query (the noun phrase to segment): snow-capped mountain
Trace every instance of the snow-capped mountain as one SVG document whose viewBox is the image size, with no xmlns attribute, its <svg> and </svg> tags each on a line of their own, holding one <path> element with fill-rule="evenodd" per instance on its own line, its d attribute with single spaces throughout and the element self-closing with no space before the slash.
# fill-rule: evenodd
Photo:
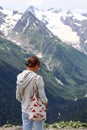
<svg viewBox="0 0 87 130">
<path fill-rule="evenodd" d="M 17 46 L 10 41 L 0 38 L 0 52 L 1 52 L 0 62 L 1 73 L 6 72 L 7 74 L 3 75 L 3 74 L 1 74 L 1 82 L 4 83 L 4 80 L 2 81 L 5 77 L 8 76 L 7 80 L 5 80 L 5 84 L 1 84 L 2 88 L 4 89 L 3 85 L 6 86 L 7 89 L 9 84 L 11 83 L 13 85 L 14 83 L 13 83 L 14 81 L 11 82 L 10 78 L 12 79 L 14 78 L 15 80 L 14 75 L 10 75 L 13 76 L 13 78 L 9 76 L 9 74 L 14 74 L 13 72 L 15 71 L 15 74 L 17 74 L 17 71 L 19 71 L 21 68 L 23 64 L 19 64 L 20 61 L 21 63 L 24 62 L 24 60 L 26 56 L 24 55 L 27 54 L 27 56 L 31 54 L 39 54 L 39 56 L 42 58 L 41 66 L 42 66 L 41 71 L 40 71 L 41 75 L 43 75 L 44 79 L 45 79 L 46 87 L 47 88 L 47 93 L 51 102 L 50 106 L 53 104 L 54 108 L 52 107 L 53 110 L 50 111 L 51 116 L 48 116 L 51 117 L 51 119 L 54 119 L 56 120 L 59 121 L 58 114 L 56 114 L 56 113 L 61 113 L 60 120 L 62 119 L 66 120 L 66 119 L 69 119 L 72 120 L 72 119 L 75 120 L 75 117 L 76 117 L 76 120 L 81 120 L 84 119 L 83 121 L 87 119 L 84 119 L 84 114 L 85 114 L 86 109 L 80 109 L 80 107 L 83 108 L 83 103 L 85 105 L 86 103 L 87 93 L 87 55 L 81 53 L 72 47 L 73 46 L 79 50 L 85 53 L 87 53 L 87 45 L 86 44 L 87 42 L 87 14 L 85 13 L 84 15 L 83 13 L 74 13 L 69 11 L 58 10 L 53 8 L 48 10 L 40 10 L 33 7 L 30 7 L 24 12 L 24 14 L 19 13 L 17 11 L 7 11 L 7 10 L 5 10 L 2 7 L 0 7 L 0 37 L 4 37 L 11 39 L 12 41 L 14 40 L 16 44 L 17 44 L 23 48 L 23 50 L 21 48 Z M 53 114 L 53 111 L 56 105 L 56 112 L 55 112 L 55 115 Z M 56 101 L 56 104 L 53 104 L 53 101 L 55 103 L 55 101 Z M 70 102 L 72 99 L 74 102 Z M 26 49 L 26 53 L 25 52 L 24 49 Z M 8 75 L 8 70 L 10 70 Z M 81 103 L 79 102 L 81 98 Z M 75 113 L 73 114 L 73 111 L 75 111 Z M 15 70 L 18 67 L 19 69 Z M 70 45 L 66 45 L 66 44 L 70 44 Z M 71 110 L 73 110 L 71 114 Z M 70 102 L 70 105 L 68 105 L 69 103 Z M 14 66 L 14 63 L 15 63 L 15 66 Z M 13 98 L 11 98 L 14 101 Z M 17 119 L 20 119 L 17 117 Z M 6 81 L 8 80 L 9 82 Z M 8 60 L 6 60 L 7 58 Z M 2 99 L 4 99 L 1 97 Z M 67 103 L 66 101 L 68 101 Z M 58 106 L 56 104 L 58 104 Z M 6 106 L 6 108 L 8 107 Z M 49 107 L 50 109 L 51 107 Z M 78 110 L 77 112 L 76 110 Z M 67 115 L 69 115 L 68 117 Z M 72 46 L 69 46 L 72 45 Z M 60 103 L 60 106 L 59 103 Z M 84 107 L 87 108 L 87 107 Z M 3 114 L 2 117 L 3 117 Z M 66 104 L 66 106 L 65 105 Z M 73 108 L 72 107 L 73 106 Z M 49 120 L 49 118 L 48 119 Z M 13 120 L 14 121 L 14 119 Z"/>
<path fill-rule="evenodd" d="M 57 36 L 60 40 L 67 44 L 69 44 L 76 48 L 77 49 L 82 52 L 87 53 L 87 13 L 77 12 L 72 12 L 68 10 L 64 10 L 52 8 L 47 10 L 40 10 L 32 6 L 31 6 L 24 12 L 27 12 L 23 14 L 16 12 L 18 11 L 8 11 L 1 8 L 0 9 L 0 17 L 1 17 L 0 21 L 1 27 L 0 25 L 0 30 L 5 36 L 9 34 L 9 31 L 11 34 L 11 32 L 15 27 L 16 24 L 21 18 L 21 16 L 25 16 L 23 15 L 29 12 L 32 13 L 32 17 L 33 16 L 44 24 L 49 31 L 53 33 L 53 35 Z M 27 19 L 27 24 L 26 22 L 24 29 L 23 27 L 23 32 L 27 26 L 31 23 L 29 23 L 29 19 Z M 20 28 L 18 27 L 16 27 L 16 28 Z M 17 34 L 19 33 L 17 32 L 16 32 Z M 22 26 L 21 24 L 20 26 Z"/>
<path fill-rule="evenodd" d="M 87 53 L 87 50 L 85 46 L 87 43 L 87 34 L 86 36 L 87 32 L 87 13 L 77 12 L 71 12 L 67 10 L 64 10 L 52 8 L 47 10 L 40 10 L 31 6 L 32 7 L 30 7 L 25 11 L 29 11 L 32 12 L 35 17 L 36 17 L 45 24 L 48 29 L 56 36 L 62 40 L 64 42 L 71 45 L 77 49 L 85 53 Z"/>
<path fill-rule="evenodd" d="M 31 11 L 39 20 L 43 22 L 50 31 L 55 35 L 59 37 L 62 41 L 67 42 L 75 43 L 79 42 L 79 36 L 77 36 L 77 33 L 71 30 L 73 29 L 67 25 L 63 23 L 63 20 L 66 20 L 67 17 L 71 17 L 73 16 L 72 13 L 66 10 L 67 11 L 58 10 L 53 8 L 49 10 L 44 11 L 44 10 L 41 11 L 37 9 L 34 10 L 32 6 L 30 9 L 30 6 L 28 10 L 27 8 L 27 11 Z"/>
<path fill-rule="evenodd" d="M 21 13 L 17 13 L 19 12 L 14 10 L 15 11 L 12 11 L 4 9 L 1 7 L 0 8 L 0 30 L 5 36 L 10 32 L 8 31 L 12 32 L 11 31 L 14 27 L 15 25 L 21 17 L 23 15 Z"/>
</svg>

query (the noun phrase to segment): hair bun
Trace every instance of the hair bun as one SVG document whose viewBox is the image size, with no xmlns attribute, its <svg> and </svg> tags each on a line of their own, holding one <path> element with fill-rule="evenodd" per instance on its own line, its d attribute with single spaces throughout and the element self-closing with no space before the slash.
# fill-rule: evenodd
<svg viewBox="0 0 87 130">
<path fill-rule="evenodd" d="M 37 63 L 40 67 L 40 62 L 38 58 L 39 57 L 34 56 L 30 56 L 32 57 L 29 57 L 27 61 L 25 62 L 26 66 L 33 67 L 37 65 Z"/>
</svg>

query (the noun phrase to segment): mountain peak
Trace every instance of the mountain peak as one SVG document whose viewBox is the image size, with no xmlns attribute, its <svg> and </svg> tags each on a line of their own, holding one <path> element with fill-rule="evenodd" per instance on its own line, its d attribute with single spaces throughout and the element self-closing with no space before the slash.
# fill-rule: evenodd
<svg viewBox="0 0 87 130">
<path fill-rule="evenodd" d="M 25 12 L 30 12 L 35 15 L 35 10 L 39 10 L 38 11 L 40 10 L 35 7 L 31 5 L 31 6 L 28 7 Z"/>
</svg>

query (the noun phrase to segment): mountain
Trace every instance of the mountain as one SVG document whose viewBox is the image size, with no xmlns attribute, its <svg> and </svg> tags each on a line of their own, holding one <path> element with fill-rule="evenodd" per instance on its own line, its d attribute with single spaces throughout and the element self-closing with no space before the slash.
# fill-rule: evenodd
<svg viewBox="0 0 87 130">
<path fill-rule="evenodd" d="M 77 99 L 74 99 L 75 97 L 73 89 L 76 90 L 76 89 L 73 85 L 73 81 L 72 84 L 67 84 L 65 80 L 63 76 L 65 75 L 66 77 L 66 73 L 64 71 L 63 73 L 65 74 L 61 75 L 63 78 L 62 84 L 50 71 L 49 71 L 44 63 L 44 59 L 42 60 L 41 61 L 41 66 L 42 66 L 39 72 L 43 77 L 45 82 L 45 86 L 46 92 L 49 102 L 49 104 L 47 108 L 47 122 L 50 123 L 51 123 L 63 120 L 65 121 L 69 121 L 71 120 L 75 121 L 79 120 L 84 122 L 85 121 L 87 120 L 87 117 L 85 116 L 87 113 L 86 109 L 87 107 L 86 103 L 87 101 L 86 95 L 81 99 L 81 96 L 84 95 L 85 92 L 85 95 L 87 90 L 86 89 L 87 83 L 85 83 L 85 78 L 82 80 L 80 75 L 80 86 L 77 86 L 77 87 L 77 95 L 79 95 L 80 90 L 82 95 Z M 1 126 L 7 122 L 7 121 L 12 124 L 17 125 L 17 124 L 21 124 L 21 114 L 20 103 L 17 102 L 15 98 L 16 84 L 16 78 L 17 74 L 21 72 L 24 68 L 25 69 L 24 63 L 26 58 L 32 54 L 26 53 L 28 52 L 24 50 L 19 47 L 12 42 L 8 40 L 1 38 L 0 39 L 0 84 L 0 108 L 0 126 Z M 79 57 L 81 62 L 82 62 L 83 57 L 86 58 L 81 53 L 82 57 Z M 83 84 L 84 81 L 84 85 L 82 89 L 81 84 L 82 83 Z M 60 49 L 62 52 L 62 47 L 60 45 L 61 49 Z M 67 80 L 69 80 L 69 77 L 67 77 Z M 76 73 L 76 77 L 78 76 Z M 59 72 L 57 71 L 56 71 L 57 73 Z M 77 69 L 78 71 L 78 66 Z M 84 104 L 84 108 L 83 106 Z"/>
<path fill-rule="evenodd" d="M 70 45 L 69 44 L 65 44 L 60 38 L 54 35 L 52 31 L 48 28 L 45 23 L 35 16 L 35 9 L 31 7 L 25 11 L 25 13 L 15 22 L 10 31 L 10 25 L 8 29 L 9 31 L 4 32 L 2 29 L 1 32 L 2 33 L 4 38 L 3 39 L 1 35 L 0 42 L 0 67 L 1 72 L 0 76 L 1 82 L 0 86 L 2 91 L 1 92 L 0 96 L 1 94 L 0 108 L 2 108 L 0 112 L 0 116 L 1 120 L 0 124 L 2 125 L 4 123 L 8 120 L 13 123 L 16 124 L 21 122 L 20 111 L 19 113 L 20 108 L 19 105 L 15 99 L 15 89 L 16 83 L 15 85 L 17 73 L 18 74 L 23 68 L 24 70 L 24 61 L 30 54 L 34 54 L 40 56 L 41 58 L 41 64 L 42 62 L 41 68 L 39 72 L 44 78 L 47 96 L 49 100 L 49 105 L 47 109 L 47 122 L 51 123 L 63 120 L 65 121 L 74 120 L 86 121 L 87 119 L 86 115 L 87 113 L 86 109 L 87 105 L 86 106 L 87 96 L 87 62 L 87 55 L 83 53 L 82 53 Z M 1 26 L 5 24 L 6 26 L 6 19 L 7 15 L 4 22 L 0 24 L 2 25 Z M 2 15 L 4 9 L 1 9 Z M 4 109 L 3 107 L 3 99 L 4 100 Z M 4 20 L 3 16 L 2 18 L 2 22 Z M 58 14 L 61 11 L 57 11 Z M 12 106 L 14 102 L 15 106 Z M 51 10 L 47 10 L 49 11 L 53 10 L 52 8 Z M 9 89 L 10 91 L 12 93 L 9 93 Z M 7 39 L 12 39 L 11 40 L 7 40 Z M 11 19 L 12 17 L 9 19 L 12 21 Z M 12 41 L 14 41 L 16 41 L 13 43 Z M 1 93 L 4 92 L 5 90 L 5 93 Z M 11 23 L 8 24 L 11 25 Z"/>
<path fill-rule="evenodd" d="M 29 7 L 26 11 L 32 12 L 34 16 L 44 23 L 49 30 L 56 36 L 61 39 L 61 40 L 67 44 L 70 44 L 71 45 L 82 52 L 86 53 L 87 49 L 86 42 L 87 44 L 87 35 L 86 37 L 87 30 L 86 25 L 87 27 L 87 13 L 72 12 L 68 10 L 64 10 L 52 8 L 47 10 L 40 10 L 31 6 L 32 7 Z"/>
<path fill-rule="evenodd" d="M 22 52 L 23 53 L 19 47 L 12 43 L 12 42 L 2 38 L 0 38 L 0 126 L 4 124 L 8 121 L 11 120 L 12 122 L 16 122 L 18 121 L 17 118 L 18 112 L 20 115 L 20 107 L 16 100 L 15 101 L 15 96 L 16 76 L 21 70 L 23 67 L 24 56 L 22 56 Z"/>
<path fill-rule="evenodd" d="M 0 9 L 0 31 L 6 36 L 7 35 L 9 31 L 11 31 L 19 19 L 21 18 L 22 14 L 23 13 L 17 13 L 19 12 L 15 10 L 13 11 L 7 10 L 2 8 L 1 6 Z"/>
<path fill-rule="evenodd" d="M 25 67 L 24 62 L 25 64 L 25 60 L 29 55 L 30 57 L 30 54 L 26 54 L 28 53 L 16 45 L 12 42 L 8 40 L 1 38 L 0 39 L 0 109 L 0 126 L 4 124 L 8 121 L 13 124 L 17 124 L 21 123 L 21 115 L 20 104 L 16 101 L 15 97 L 16 87 L 16 78 L 17 74 L 21 72 Z M 43 66 L 40 73 L 43 73 L 43 68 L 45 71 L 43 75 L 47 75 L 47 73 L 48 73 L 48 78 L 52 77 L 50 73 L 47 72 L 46 68 L 43 64 Z M 47 89 L 46 90 L 48 94 L 49 95 L 51 96 L 50 99 L 54 98 L 54 95 L 52 94 L 52 90 L 49 91 L 47 86 L 46 84 Z M 57 86 L 58 83 L 54 81 L 50 84 L 52 85 L 57 89 L 58 89 Z M 50 81 L 46 81 L 47 83 Z"/>
<path fill-rule="evenodd" d="M 26 50 L 33 53 L 41 56 L 45 63 L 49 71 L 53 73 L 56 79 L 60 84 L 65 86 L 66 92 L 64 95 L 66 95 L 64 98 L 68 97 L 73 99 L 74 100 L 76 98 L 82 98 L 86 95 L 85 91 L 86 87 L 87 75 L 86 67 L 87 61 L 87 56 L 78 51 L 71 46 L 66 44 L 63 42 L 50 31 L 48 29 L 44 24 L 44 23 L 37 19 L 34 14 L 35 14 L 33 8 L 28 8 L 30 9 L 27 9 L 21 18 L 17 23 L 13 29 L 11 33 L 9 33 L 9 37 L 12 39 L 14 39 L 16 43 L 20 43 L 20 46 Z M 69 93 L 67 95 L 67 87 L 68 85 L 68 89 Z M 71 90 L 72 92 L 72 97 L 71 94 Z M 79 61 L 83 60 L 82 61 L 82 62 Z M 30 12 L 32 11 L 33 13 Z M 84 92 L 82 93 L 83 90 Z M 79 89 L 78 88 L 79 85 Z M 84 90 L 83 89 L 84 86 Z M 79 90 L 79 94 L 78 93 Z M 69 95 L 70 93 L 70 97 Z M 73 87 L 70 87 L 71 86 Z"/>
<path fill-rule="evenodd" d="M 22 49 L 12 42 L 6 39 L 2 38 L 0 38 L 0 84 L 0 104 L 0 126 L 6 123 L 7 121 L 11 123 L 16 125 L 17 124 L 21 124 L 21 114 L 20 103 L 17 102 L 15 98 L 16 86 L 16 78 L 17 74 L 21 72 L 24 68 L 25 70 L 25 65 L 24 65 L 26 58 L 30 56 L 32 54 L 26 53 L 28 52 Z M 62 85 L 58 85 L 58 83 L 54 77 L 53 74 L 48 71 L 44 63 L 41 61 L 42 66 L 39 72 L 44 78 L 45 83 L 45 87 L 48 99 L 49 99 L 49 103 L 48 110 L 49 110 L 48 117 L 48 122 L 51 122 L 55 120 L 53 119 L 52 118 L 51 120 L 53 111 L 51 106 L 54 104 L 54 109 L 56 104 L 55 102 L 65 101 L 66 102 L 63 98 L 58 95 L 59 92 L 58 92 L 60 88 L 58 88 Z M 55 96 L 54 94 L 55 92 Z"/>
<path fill-rule="evenodd" d="M 87 23 L 87 13 L 82 12 L 78 12 L 66 10 L 57 9 L 53 8 L 46 10 L 41 10 L 36 8 L 32 6 L 30 6 L 25 12 L 27 13 L 22 14 L 17 12 L 18 11 L 7 11 L 1 8 L 1 26 L 0 30 L 6 35 L 12 30 L 18 21 L 23 16 L 27 14 L 28 12 L 32 14 L 40 23 L 42 22 L 52 34 L 56 36 L 63 42 L 67 44 L 71 45 L 78 50 L 86 54 L 87 50 L 87 44 L 86 46 L 87 40 L 86 34 L 87 32 L 87 27 L 86 29 Z M 29 21 L 28 19 L 25 27 L 24 30 L 29 25 Z M 20 42 L 18 39 L 18 44 L 20 44 Z M 16 32 L 16 35 L 18 35 L 18 32 Z M 11 40 L 15 39 L 13 38 L 11 37 Z M 24 23 L 23 27 L 25 25 Z"/>
</svg>

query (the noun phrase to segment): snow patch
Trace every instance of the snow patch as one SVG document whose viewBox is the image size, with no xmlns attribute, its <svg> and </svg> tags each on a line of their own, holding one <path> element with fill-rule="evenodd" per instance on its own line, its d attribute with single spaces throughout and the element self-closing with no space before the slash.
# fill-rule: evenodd
<svg viewBox="0 0 87 130">
<path fill-rule="evenodd" d="M 59 79 L 55 77 L 55 78 L 58 83 L 59 84 L 64 85 Z"/>
<path fill-rule="evenodd" d="M 75 98 L 74 101 L 77 101 L 78 99 L 79 98 Z"/>
<path fill-rule="evenodd" d="M 87 95 L 86 93 L 84 97 L 87 97 Z"/>
<path fill-rule="evenodd" d="M 5 22 L 1 25 L 0 30 L 3 31 L 4 35 L 6 36 L 7 35 L 9 31 L 11 31 L 14 26 L 15 26 L 17 22 L 21 17 L 23 15 L 19 14 L 13 14 L 13 11 L 5 10 L 6 9 L 2 10 L 2 13 L 6 15 L 5 20 L 4 18 Z"/>
<path fill-rule="evenodd" d="M 37 54 L 37 57 L 42 58 L 43 56 L 41 53 L 41 52 Z"/>
<path fill-rule="evenodd" d="M 44 22 L 42 23 L 45 23 L 47 27 L 52 33 L 60 38 L 63 42 L 74 43 L 79 43 L 80 39 L 78 35 L 77 37 L 77 33 L 73 31 L 72 30 L 69 26 L 63 24 L 63 22 L 61 20 L 61 15 L 64 19 L 65 18 L 68 16 L 72 16 L 72 15 L 68 10 L 68 13 L 65 9 L 65 11 L 60 11 L 59 13 L 55 13 L 51 11 L 46 10 L 44 11 L 40 10 L 42 11 L 35 10 L 35 16 L 40 20 Z M 79 14 L 78 17 L 80 17 Z M 82 18 L 84 17 L 83 15 Z"/>
<path fill-rule="evenodd" d="M 50 67 L 49 67 L 48 63 L 45 63 L 46 66 L 49 71 L 51 71 Z"/>
<path fill-rule="evenodd" d="M 29 24 L 29 19 L 28 17 L 27 22 L 23 30 L 24 32 L 26 28 L 27 28 Z"/>
<path fill-rule="evenodd" d="M 74 18 L 79 20 L 80 21 L 87 20 L 87 17 L 84 16 L 78 13 L 72 13 L 74 14 Z"/>
</svg>

